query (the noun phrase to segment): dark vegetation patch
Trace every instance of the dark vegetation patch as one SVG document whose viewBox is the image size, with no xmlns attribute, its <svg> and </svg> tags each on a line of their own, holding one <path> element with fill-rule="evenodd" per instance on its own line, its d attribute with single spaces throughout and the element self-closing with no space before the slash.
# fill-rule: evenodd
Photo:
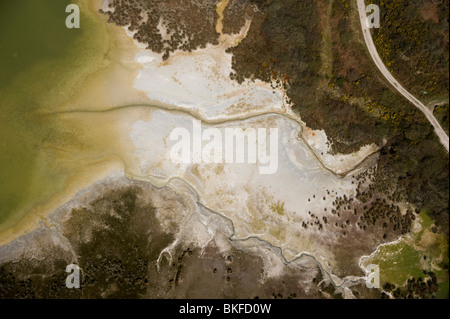
<svg viewBox="0 0 450 319">
<path fill-rule="evenodd" d="M 144 192 L 138 187 L 127 187 L 117 190 L 111 190 L 92 202 L 89 209 L 81 209 L 71 214 L 77 218 L 73 223 L 70 219 L 66 226 L 66 237 L 73 243 L 79 256 L 78 261 L 84 275 L 82 283 L 83 295 L 92 298 L 136 298 L 143 295 L 150 284 L 148 280 L 148 268 L 150 263 L 155 263 L 161 250 L 173 240 L 172 235 L 166 233 L 160 229 L 160 225 L 154 214 L 156 209 L 151 205 L 144 204 L 140 199 Z M 90 239 L 82 238 L 89 235 L 83 232 L 83 225 L 92 225 Z"/>
<path fill-rule="evenodd" d="M 67 289 L 65 282 L 68 274 L 65 271 L 68 261 L 55 257 L 51 262 L 39 262 L 23 259 L 18 262 L 8 262 L 0 265 L 0 299 L 33 299 L 38 298 L 53 299 L 57 298 L 68 299 L 81 297 L 81 291 L 76 289 Z"/>
<path fill-rule="evenodd" d="M 76 254 L 76 260 L 60 259 L 58 251 L 50 251 L 44 260 L 38 262 L 24 258 L 16 262 L 6 263 L 0 266 L 0 298 L 138 298 L 144 295 L 151 284 L 148 279 L 148 269 L 150 264 L 155 263 L 161 250 L 169 244 L 173 239 L 171 234 L 167 234 L 160 229 L 160 225 L 154 214 L 154 207 L 141 201 L 142 190 L 135 186 L 131 186 L 107 192 L 87 205 L 90 208 L 78 208 L 73 210 L 70 218 L 64 225 L 64 234 L 71 244 Z M 69 263 L 75 263 L 79 265 L 82 273 L 80 289 L 66 289 L 65 281 L 68 274 L 64 271 Z M 49 244 L 44 242 L 43 247 Z"/>
<path fill-rule="evenodd" d="M 245 23 L 246 19 L 251 19 L 252 16 L 256 7 L 256 6 L 248 1 L 234 0 L 230 0 L 228 4 L 223 13 L 224 18 L 222 22 L 223 26 L 223 33 L 230 34 L 238 34 L 241 30 Z"/>
<path fill-rule="evenodd" d="M 109 22 L 114 23 L 120 26 L 127 26 L 130 31 L 137 31 L 133 38 L 138 41 L 147 45 L 148 49 L 158 53 L 164 53 L 163 60 L 169 59 L 170 54 L 176 50 L 190 51 L 200 48 L 204 48 L 207 43 L 217 44 L 219 35 L 216 31 L 216 24 L 218 17 L 215 9 L 219 1 L 211 0 L 198 0 L 194 1 L 174 0 L 151 0 L 147 1 L 139 0 L 113 0 L 110 4 L 110 8 L 114 11 L 100 12 L 106 14 L 109 18 Z M 163 38 L 157 26 L 163 26 L 167 31 L 167 36 Z"/>
<path fill-rule="evenodd" d="M 319 298 L 321 294 L 316 283 L 311 280 L 322 271 L 313 263 L 301 268 L 285 267 L 284 272 L 280 277 L 272 278 L 265 278 L 263 261 L 259 256 L 234 248 L 225 253 L 220 252 L 213 242 L 206 247 L 202 250 L 195 247 L 179 246 L 176 250 L 176 254 L 172 260 L 163 259 L 159 272 L 155 278 L 158 282 L 148 294 L 152 296 L 163 296 L 171 298 L 185 298 L 256 299 L 292 299 Z M 327 298 L 337 298 L 332 295 Z"/>
<path fill-rule="evenodd" d="M 434 114 L 437 119 L 440 123 L 443 129 L 447 134 L 448 136 L 449 132 L 449 104 L 447 103 L 448 104 L 438 105 L 434 106 L 433 111 Z"/>
<path fill-rule="evenodd" d="M 423 273 L 424 275 L 418 278 L 410 277 L 407 281 L 405 285 L 401 287 L 391 284 L 387 282 L 382 287 L 384 291 L 390 293 L 393 298 L 398 299 L 427 299 L 436 298 L 436 293 L 439 289 L 439 286 L 437 282 L 437 277 L 435 273 L 431 271 L 424 270 Z M 383 293 L 383 299 L 387 299 L 390 297 L 385 293 Z"/>
<path fill-rule="evenodd" d="M 381 27 L 374 30 L 374 42 L 381 57 L 394 76 L 399 79 L 402 84 L 416 96 L 424 99 L 448 97 L 449 77 L 449 26 L 448 22 L 449 12 L 449 0 L 435 1 L 431 0 L 417 1 L 396 0 L 388 1 L 377 0 L 372 2 L 380 6 L 381 18 Z"/>
</svg>

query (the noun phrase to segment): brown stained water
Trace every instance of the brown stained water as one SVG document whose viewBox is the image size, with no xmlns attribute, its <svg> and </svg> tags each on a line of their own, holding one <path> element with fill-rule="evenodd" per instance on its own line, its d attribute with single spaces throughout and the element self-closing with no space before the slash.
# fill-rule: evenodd
<svg viewBox="0 0 450 319">
<path fill-rule="evenodd" d="M 23 230 L 20 226 L 32 212 L 41 217 L 71 197 L 76 190 L 105 174 L 113 167 L 121 167 L 120 148 L 122 141 L 117 135 L 118 129 L 114 125 L 123 114 L 96 116 L 94 121 L 90 114 L 68 116 L 60 111 L 68 111 L 100 109 L 134 101 L 132 97 L 140 94 L 131 89 L 133 75 L 136 70 L 132 64 L 133 43 L 125 35 L 122 29 L 107 24 L 105 16 L 97 14 L 101 1 L 0 0 L 0 148 L 0 242 Z M 66 29 L 65 22 L 67 15 L 65 8 L 70 3 L 77 3 L 81 11 L 81 29 Z"/>
</svg>

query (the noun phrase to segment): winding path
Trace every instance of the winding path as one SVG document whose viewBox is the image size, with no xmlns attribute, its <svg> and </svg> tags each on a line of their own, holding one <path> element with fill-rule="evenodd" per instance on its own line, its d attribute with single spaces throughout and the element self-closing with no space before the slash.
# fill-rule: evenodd
<svg viewBox="0 0 450 319">
<path fill-rule="evenodd" d="M 384 76 L 396 90 L 419 109 L 426 117 L 433 127 L 441 143 L 445 148 L 448 153 L 449 151 L 449 138 L 443 129 L 431 110 L 429 109 L 421 102 L 404 88 L 391 74 L 382 61 L 378 53 L 372 38 L 371 32 L 367 22 L 366 7 L 364 0 L 357 0 L 359 16 L 362 30 L 367 48 L 375 64 Z"/>
<path fill-rule="evenodd" d="M 178 113 L 183 114 L 210 125 L 217 125 L 247 120 L 265 116 L 279 116 L 295 122 L 299 125 L 299 130 L 297 139 L 303 142 L 306 147 L 322 168 L 334 175 L 344 178 L 358 169 L 371 157 L 379 153 L 380 147 L 368 154 L 353 165 L 348 167 L 345 171 L 341 172 L 336 171 L 331 167 L 324 163 L 320 157 L 307 141 L 307 140 L 303 134 L 303 126 L 299 118 L 290 114 L 284 110 L 269 110 L 257 112 L 230 117 L 210 119 L 204 117 L 196 111 L 179 106 L 153 103 L 155 104 L 148 104 L 138 103 L 136 104 L 129 104 L 104 108 L 95 110 L 84 109 L 72 110 L 64 110 L 52 112 L 45 112 L 40 114 L 47 115 L 76 114 L 107 113 L 129 108 L 152 108 L 172 113 Z"/>
</svg>

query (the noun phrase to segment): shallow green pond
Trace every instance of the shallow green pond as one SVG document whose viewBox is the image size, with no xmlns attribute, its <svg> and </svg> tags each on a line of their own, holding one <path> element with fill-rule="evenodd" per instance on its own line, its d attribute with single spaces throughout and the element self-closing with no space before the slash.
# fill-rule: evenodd
<svg viewBox="0 0 450 319">
<path fill-rule="evenodd" d="M 0 0 L 0 181 L 0 230 L 4 229 L 11 222 L 23 216 L 30 207 L 49 198 L 59 190 L 71 173 L 64 170 L 54 163 L 55 147 L 70 140 L 54 118 L 41 115 L 45 111 L 56 110 L 63 101 L 70 97 L 73 78 L 104 53 L 103 44 L 97 44 L 96 37 L 104 31 L 99 23 L 84 11 L 86 6 L 81 6 L 81 29 L 66 29 L 65 22 L 67 15 L 65 9 L 68 4 L 75 1 L 59 0 Z"/>
</svg>

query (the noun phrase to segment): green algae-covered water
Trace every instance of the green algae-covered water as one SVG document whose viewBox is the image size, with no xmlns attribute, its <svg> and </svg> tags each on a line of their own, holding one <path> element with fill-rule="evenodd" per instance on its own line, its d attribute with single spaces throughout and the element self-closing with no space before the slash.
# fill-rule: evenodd
<svg viewBox="0 0 450 319">
<path fill-rule="evenodd" d="M 0 230 L 4 229 L 24 216 L 31 207 L 45 201 L 62 189 L 63 185 L 75 172 L 59 165 L 57 158 L 62 147 L 76 140 L 76 136 L 68 136 L 68 130 L 52 117 L 44 116 L 43 113 L 54 111 L 69 100 L 77 86 L 77 82 L 95 66 L 100 63 L 107 49 L 105 29 L 102 23 L 89 7 L 93 1 L 40 0 L 0 0 L 0 186 Z M 68 14 L 64 10 L 69 3 L 79 4 L 81 11 L 81 29 L 66 29 L 65 21 Z"/>
</svg>

